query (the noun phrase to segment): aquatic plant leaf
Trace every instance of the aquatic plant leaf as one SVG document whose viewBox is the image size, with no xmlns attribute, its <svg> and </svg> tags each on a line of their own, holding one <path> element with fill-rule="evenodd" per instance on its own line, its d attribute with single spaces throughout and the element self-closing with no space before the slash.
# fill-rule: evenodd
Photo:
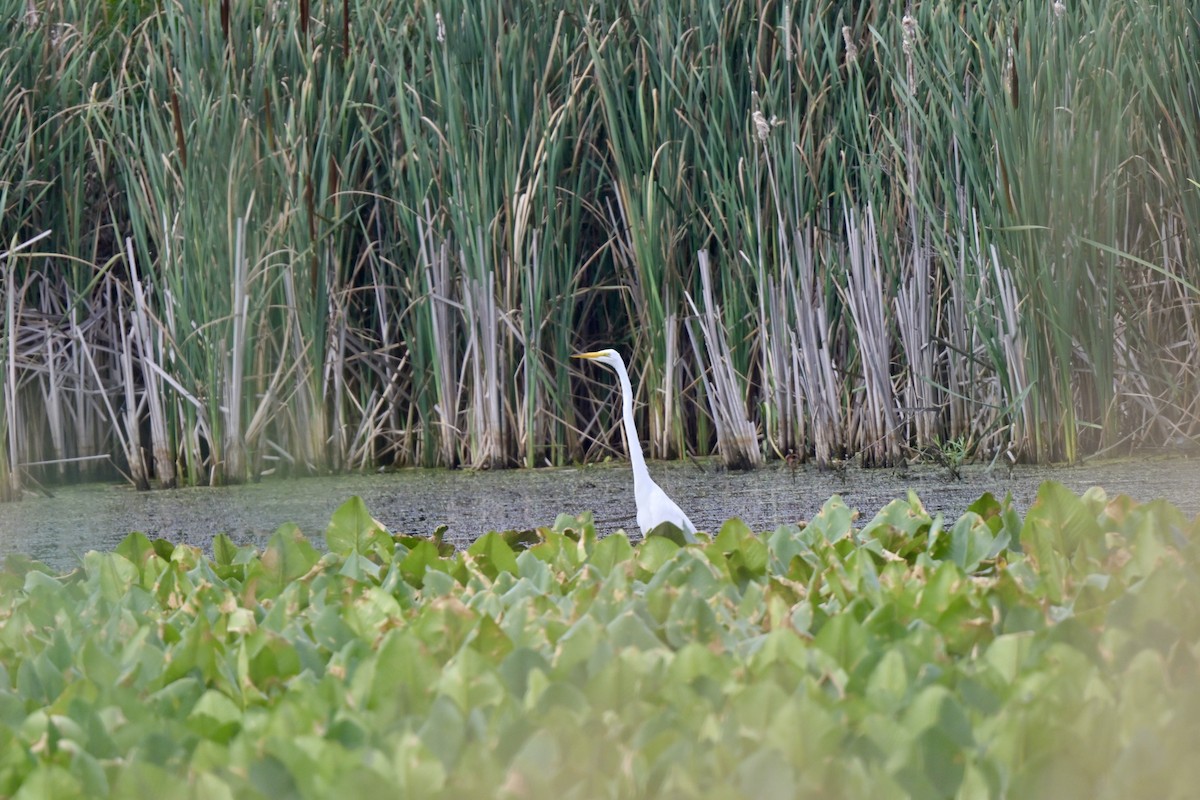
<svg viewBox="0 0 1200 800">
<path fill-rule="evenodd" d="M 256 580 L 256 590 L 263 596 L 273 597 L 292 581 L 308 573 L 319 559 L 319 555 L 295 524 L 285 524 L 272 534 L 260 559 L 248 573 L 246 583 Z"/>
<path fill-rule="evenodd" d="M 501 535 L 507 545 L 514 550 L 522 550 L 527 549 L 541 542 L 544 538 L 543 529 L 538 528 L 502 531 Z"/>
<path fill-rule="evenodd" d="M 500 572 L 517 573 L 518 569 L 516 557 L 512 549 L 501 534 L 496 532 L 488 532 L 474 542 L 466 551 L 468 556 L 472 557 L 475 566 L 490 579 L 494 580 Z"/>
<path fill-rule="evenodd" d="M 95 587 L 101 597 L 110 602 L 116 603 L 127 593 L 140 574 L 140 568 L 125 557 L 110 553 L 103 554 L 93 551 L 84 555 L 84 568 L 88 576 L 89 584 Z"/>
<path fill-rule="evenodd" d="M 1075 567 L 1080 557 L 1086 558 L 1090 554 L 1101 555 L 1105 548 L 1103 536 L 1094 516 L 1080 497 L 1070 492 L 1060 483 L 1049 481 L 1040 486 L 1037 496 L 1026 517 L 1020 539 L 1023 548 L 1035 561 L 1043 577 L 1042 584 L 1052 602 L 1061 603 L 1068 599 L 1073 578 L 1078 573 Z"/>
<path fill-rule="evenodd" d="M 418 735 L 427 748 L 440 759 L 444 768 L 448 770 L 454 768 L 466 739 L 466 722 L 460 709 L 448 696 L 441 695 L 435 698 L 423 723 L 418 731 Z"/>
<path fill-rule="evenodd" d="M 121 541 L 114 551 L 124 557 L 139 569 L 139 573 L 147 558 L 155 554 L 154 546 L 144 534 L 139 532 L 132 532 Z"/>
<path fill-rule="evenodd" d="M 228 566 L 232 565 L 237 554 L 238 549 L 229 536 L 223 532 L 216 534 L 213 540 L 212 546 L 214 557 L 214 563 L 219 566 Z"/>
<path fill-rule="evenodd" d="M 385 566 L 358 550 L 318 555 L 293 526 L 276 531 L 263 554 L 221 542 L 210 559 L 193 546 L 176 546 L 167 559 L 134 536 L 121 552 L 89 553 L 79 572 L 57 578 L 29 564 L 0 584 L 0 791 L 10 795 L 60 782 L 76 794 L 111 796 L 193 796 L 327 795 L 338 791 L 448 796 L 611 796 L 784 793 L 818 796 L 1033 796 L 1064 779 L 1090 797 L 1107 786 L 1152 787 L 1166 796 L 1187 796 L 1200 774 L 1188 742 L 1200 709 L 1200 662 L 1190 645 L 1200 635 L 1196 527 L 1167 508 L 1093 494 L 1068 499 L 1047 488 L 1026 539 L 1032 558 L 1002 543 L 1011 509 L 986 499 L 944 530 L 910 497 L 859 531 L 836 503 L 822 528 L 787 526 L 762 539 L 735 521 L 700 546 L 682 547 L 662 536 L 633 545 L 621 534 L 590 542 L 547 529 L 538 543 L 516 555 L 502 533 L 482 538 L 473 552 L 445 555 L 431 538 L 387 539 L 401 557 Z M 1050 599 L 1044 553 L 1061 556 L 1061 604 Z"/>
<path fill-rule="evenodd" d="M 153 540 L 152 545 L 154 551 L 157 556 L 165 561 L 169 561 L 175 558 L 177 552 L 196 553 L 195 548 L 190 548 L 185 546 L 181 548 L 174 543 L 166 539 L 160 537 Z"/>
<path fill-rule="evenodd" d="M 662 646 L 662 642 L 654 631 L 643 618 L 631 610 L 622 613 L 608 625 L 607 632 L 613 647 L 617 648 L 628 647 L 640 650 L 651 650 Z"/>
<path fill-rule="evenodd" d="M 765 576 L 768 562 L 768 546 L 759 536 L 755 535 L 743 521 L 735 518 L 727 521 L 722 525 L 711 545 L 706 549 L 723 555 L 735 580 L 745 581 Z"/>
<path fill-rule="evenodd" d="M 926 551 L 930 547 L 929 536 L 934 522 L 918 498 L 911 491 L 908 500 L 892 500 L 861 530 L 861 537 L 877 540 L 883 548 L 906 560 L 913 560 L 918 553 Z"/>
<path fill-rule="evenodd" d="M 382 523 L 372 517 L 360 496 L 352 496 L 335 510 L 325 534 L 326 545 L 331 552 L 343 556 L 353 553 L 382 558 L 389 558 L 392 548 L 392 540 Z"/>
<path fill-rule="evenodd" d="M 646 539 L 657 537 L 666 538 L 681 547 L 687 546 L 688 542 L 686 536 L 681 528 L 673 523 L 669 522 L 663 522 L 658 525 L 646 533 Z"/>
<path fill-rule="evenodd" d="M 426 571 L 431 568 L 437 569 L 442 567 L 441 558 L 436 544 L 428 540 L 418 540 L 400 563 L 400 571 L 407 583 L 419 589 L 423 584 Z"/>
<path fill-rule="evenodd" d="M 637 548 L 637 564 L 642 574 L 648 576 L 655 573 L 670 559 L 678 553 L 682 545 L 668 537 L 656 536 L 644 539 Z"/>
<path fill-rule="evenodd" d="M 847 537 L 851 534 L 853 520 L 857 516 L 857 512 L 850 509 L 839 495 L 833 495 L 825 503 L 818 514 L 805 526 L 805 530 L 808 535 L 816 535 L 828 542 L 835 542 Z"/>
<path fill-rule="evenodd" d="M 817 634 L 814 640 L 814 645 L 830 654 L 844 670 L 851 671 L 868 652 L 869 636 L 861 623 L 848 614 L 839 614 L 826 623 Z"/>
<path fill-rule="evenodd" d="M 240 730 L 243 718 L 241 709 L 226 695 L 218 691 L 210 689 L 203 694 L 192 708 L 188 715 L 189 727 L 200 736 L 220 742 L 226 743 Z"/>
<path fill-rule="evenodd" d="M 635 550 L 625 533 L 615 533 L 604 537 L 598 541 L 595 549 L 589 558 L 588 563 L 606 575 L 613 567 L 630 559 L 635 555 Z"/>
<path fill-rule="evenodd" d="M 346 555 L 339 570 L 339 574 L 357 581 L 372 580 L 378 580 L 381 569 L 380 565 L 370 560 L 364 555 L 356 550 Z"/>
<path fill-rule="evenodd" d="M 949 533 L 949 549 L 947 555 L 957 566 L 967 572 L 974 572 L 982 561 L 995 555 L 995 538 L 991 528 L 983 518 L 973 512 L 966 512 L 952 527 Z"/>
</svg>

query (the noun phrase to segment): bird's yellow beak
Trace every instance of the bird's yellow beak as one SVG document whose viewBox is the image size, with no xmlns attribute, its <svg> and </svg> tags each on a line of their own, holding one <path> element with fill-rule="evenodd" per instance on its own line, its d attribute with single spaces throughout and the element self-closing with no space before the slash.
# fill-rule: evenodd
<svg viewBox="0 0 1200 800">
<path fill-rule="evenodd" d="M 604 353 L 599 351 L 588 352 L 574 354 L 570 357 L 580 359 L 593 359 L 598 358 L 604 355 Z"/>
</svg>

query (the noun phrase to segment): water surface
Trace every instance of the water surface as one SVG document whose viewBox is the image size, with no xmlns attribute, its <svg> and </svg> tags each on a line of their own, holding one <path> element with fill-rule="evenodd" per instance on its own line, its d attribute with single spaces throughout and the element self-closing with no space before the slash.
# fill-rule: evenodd
<svg viewBox="0 0 1200 800">
<path fill-rule="evenodd" d="M 29 497 L 17 503 L 0 504 L 0 555 L 21 551 L 61 570 L 73 567 L 87 550 L 111 550 L 130 530 L 206 548 L 218 532 L 227 532 L 235 541 L 262 544 L 278 526 L 292 521 L 314 540 L 320 540 L 333 510 L 352 495 L 362 496 L 373 515 L 393 531 L 425 535 L 446 524 L 450 541 L 463 546 L 486 531 L 550 525 L 557 514 L 593 511 L 600 531 L 636 530 L 629 465 L 616 463 L 573 468 L 489 471 L 403 470 L 394 473 L 277 480 L 241 486 L 138 492 L 123 485 L 93 484 L 54 489 L 54 497 Z M 726 472 L 712 462 L 651 463 L 651 472 L 701 529 L 714 529 L 729 517 L 740 517 L 758 531 L 811 518 L 831 495 L 838 494 L 867 518 L 912 488 L 930 510 L 952 520 L 984 492 L 1011 493 L 1019 510 L 1027 510 L 1041 481 L 1054 478 L 1079 493 L 1094 485 L 1141 500 L 1165 497 L 1189 515 L 1200 514 L 1200 459 L 1162 458 L 1067 467 L 965 468 L 957 481 L 944 468 L 930 465 L 893 469 L 827 471 L 774 464 L 753 472 Z"/>
</svg>

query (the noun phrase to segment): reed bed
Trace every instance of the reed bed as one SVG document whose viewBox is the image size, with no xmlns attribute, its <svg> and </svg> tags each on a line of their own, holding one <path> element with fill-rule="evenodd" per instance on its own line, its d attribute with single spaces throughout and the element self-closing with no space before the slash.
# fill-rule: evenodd
<svg viewBox="0 0 1200 800">
<path fill-rule="evenodd" d="M 0 0 L 0 20 L 10 33 L 0 50 L 0 283 L 3 287 L 0 491 L 10 500 L 43 482 L 120 469 L 139 487 L 238 482 L 261 476 L 409 464 L 477 467 L 560 464 L 623 452 L 612 385 L 570 367 L 571 351 L 612 344 L 632 358 L 640 427 L 654 458 L 717 453 L 732 467 L 783 457 L 885 465 L 953 450 L 988 459 L 1056 461 L 1200 439 L 1200 272 L 1194 243 L 1200 239 L 1199 23 L 1186 5 L 1022 1 L 914 4 L 684 0 L 380 3 L 75 3 L 64 0 Z"/>
</svg>

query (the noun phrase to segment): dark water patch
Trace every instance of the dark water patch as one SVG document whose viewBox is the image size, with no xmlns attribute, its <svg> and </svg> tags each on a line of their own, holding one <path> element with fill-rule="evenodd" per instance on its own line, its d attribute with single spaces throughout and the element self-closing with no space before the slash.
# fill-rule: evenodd
<svg viewBox="0 0 1200 800">
<path fill-rule="evenodd" d="M 486 531 L 550 525 L 558 513 L 593 512 L 601 531 L 636 530 L 631 474 L 625 463 L 561 469 L 478 472 L 406 469 L 395 473 L 268 481 L 244 486 L 136 492 L 123 486 L 92 484 L 57 489 L 53 498 L 38 497 L 0 506 L 0 555 L 20 551 L 62 570 L 76 565 L 87 550 L 111 550 L 130 530 L 206 548 L 217 533 L 226 532 L 237 542 L 262 544 L 279 525 L 294 521 L 309 537 L 320 541 L 332 512 L 351 495 L 361 495 L 373 515 L 393 531 L 425 535 L 446 524 L 448 540 L 463 546 Z M 931 513 L 941 513 L 951 522 L 984 492 L 1011 493 L 1019 510 L 1027 509 L 1043 480 L 1058 480 L 1077 493 L 1096 485 L 1144 501 L 1164 497 L 1189 515 L 1200 514 L 1200 459 L 1153 459 L 1101 463 L 1075 467 L 963 468 L 961 480 L 954 480 L 945 468 L 924 465 L 895 470 L 818 471 L 805 465 L 794 470 L 779 463 L 747 474 L 722 471 L 713 462 L 650 464 L 653 476 L 685 509 L 699 528 L 712 530 L 729 517 L 739 516 L 756 530 L 773 530 L 777 525 L 811 518 L 831 495 L 839 494 L 867 519 L 892 500 L 914 489 Z"/>
</svg>

